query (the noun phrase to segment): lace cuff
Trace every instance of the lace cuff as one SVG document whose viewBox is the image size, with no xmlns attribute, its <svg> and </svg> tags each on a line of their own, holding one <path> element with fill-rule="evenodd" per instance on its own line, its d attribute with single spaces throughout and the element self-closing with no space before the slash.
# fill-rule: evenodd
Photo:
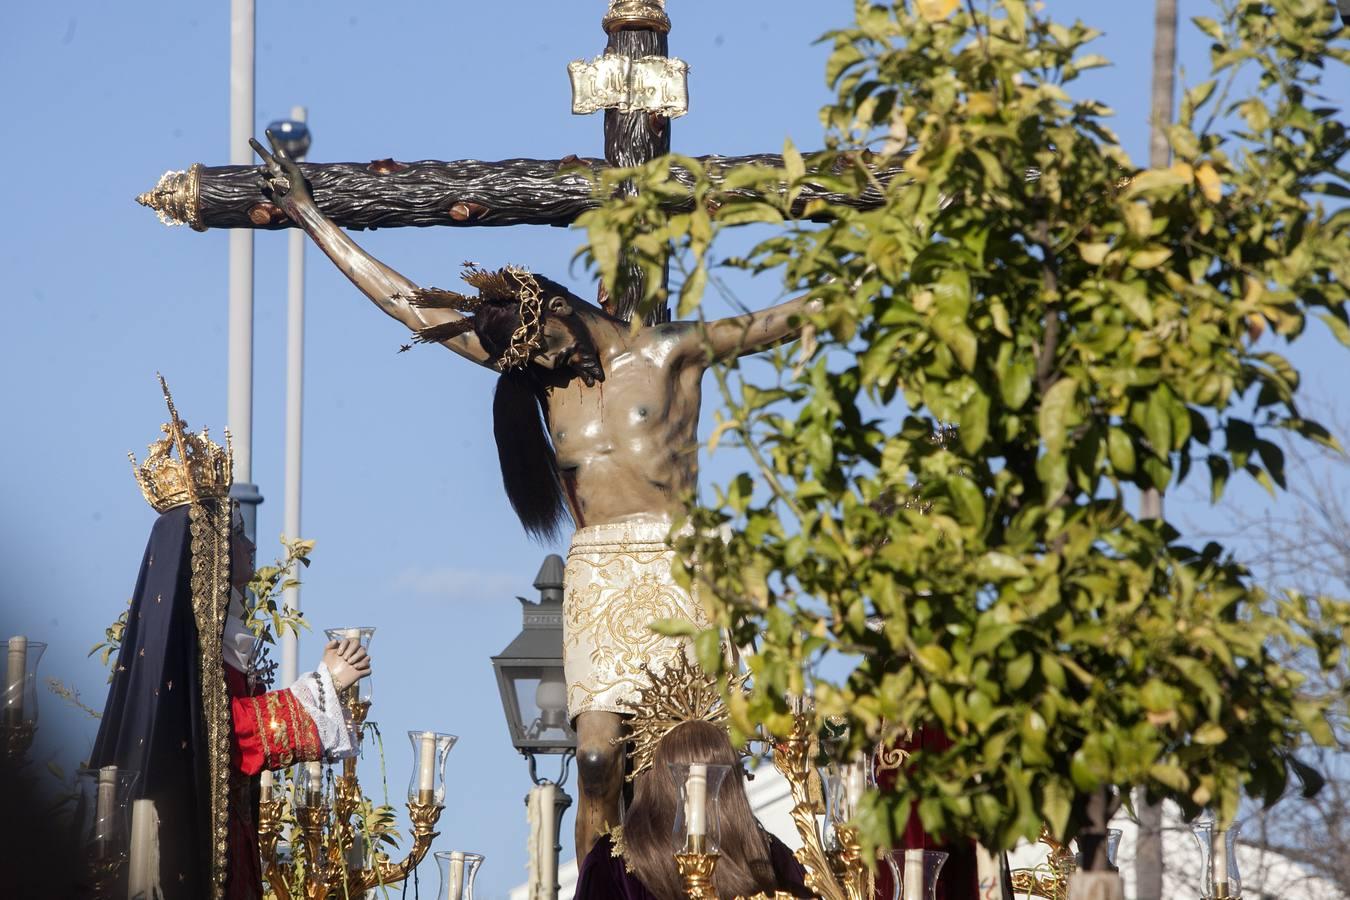
<svg viewBox="0 0 1350 900">
<path fill-rule="evenodd" d="M 351 723 L 334 687 L 331 675 L 325 664 L 321 662 L 315 671 L 302 674 L 289 689 L 314 722 L 317 729 L 325 757 L 329 759 L 338 759 L 355 755 L 356 740 Z"/>
</svg>

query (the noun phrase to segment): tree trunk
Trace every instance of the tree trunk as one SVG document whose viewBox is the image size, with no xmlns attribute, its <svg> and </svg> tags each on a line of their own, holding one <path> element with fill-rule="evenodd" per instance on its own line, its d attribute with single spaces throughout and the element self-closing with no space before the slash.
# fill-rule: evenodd
<svg viewBox="0 0 1350 900">
<path fill-rule="evenodd" d="M 1150 155 L 1149 162 L 1151 168 L 1164 168 L 1170 163 L 1170 151 L 1166 130 L 1173 118 L 1174 82 L 1176 56 L 1177 0 L 1156 0 L 1152 82 Z M 1140 790 L 1136 806 L 1139 822 L 1136 856 L 1136 900 L 1161 900 L 1163 873 L 1162 826 L 1162 804 L 1148 804 Z M 1161 491 L 1150 489 L 1145 491 L 1141 499 L 1141 517 L 1146 518 L 1160 518 L 1164 515 Z"/>
</svg>

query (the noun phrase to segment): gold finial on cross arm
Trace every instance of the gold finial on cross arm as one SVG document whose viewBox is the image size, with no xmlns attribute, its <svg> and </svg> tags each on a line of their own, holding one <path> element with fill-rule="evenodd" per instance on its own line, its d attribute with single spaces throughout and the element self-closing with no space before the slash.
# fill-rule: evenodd
<svg viewBox="0 0 1350 900">
<path fill-rule="evenodd" d="M 154 188 L 137 196 L 136 203 L 154 210 L 162 223 L 169 226 L 188 224 L 194 231 L 205 231 L 207 227 L 202 224 L 198 206 L 202 163 L 195 163 L 187 171 L 173 170 L 164 173 Z"/>
</svg>

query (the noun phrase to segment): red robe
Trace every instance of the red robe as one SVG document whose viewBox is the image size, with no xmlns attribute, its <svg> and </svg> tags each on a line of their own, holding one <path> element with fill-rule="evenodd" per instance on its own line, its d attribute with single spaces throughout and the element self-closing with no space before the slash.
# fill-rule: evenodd
<svg viewBox="0 0 1350 900">
<path fill-rule="evenodd" d="M 260 688 L 250 689 L 246 675 L 226 664 L 226 679 L 232 707 L 233 729 L 231 744 L 231 796 L 229 826 L 229 873 L 226 884 L 226 900 L 257 900 L 261 895 L 262 875 L 257 824 L 258 785 L 257 776 L 264 769 L 280 769 L 295 763 L 320 760 L 323 753 L 316 724 L 288 689 L 263 692 Z"/>
</svg>

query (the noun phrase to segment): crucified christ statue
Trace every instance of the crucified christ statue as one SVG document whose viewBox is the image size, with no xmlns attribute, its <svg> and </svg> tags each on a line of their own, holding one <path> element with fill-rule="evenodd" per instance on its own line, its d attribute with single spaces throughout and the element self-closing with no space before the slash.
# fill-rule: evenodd
<svg viewBox="0 0 1350 900">
<path fill-rule="evenodd" d="M 464 279 L 479 290 L 478 297 L 421 287 L 368 254 L 315 206 L 299 167 L 273 142 L 272 153 L 253 140 L 276 203 L 376 306 L 411 329 L 419 341 L 440 343 L 461 357 L 501 372 L 494 399 L 494 429 L 506 493 L 525 530 L 537 539 L 557 536 L 569 518 L 575 526 L 565 573 L 564 648 L 569 715 L 575 722 L 580 793 L 576 823 L 577 859 L 584 858 L 603 828 L 617 824 L 623 776 L 623 704 L 644 681 L 643 667 L 684 651 L 682 641 L 657 636 L 648 627 L 658 618 L 685 618 L 704 628 L 710 621 L 698 601 L 674 583 L 670 570 L 674 555 L 668 541 L 672 521 L 695 488 L 702 375 L 711 364 L 754 352 L 795 337 L 811 301 L 805 296 L 764 310 L 705 323 L 669 322 L 637 329 L 544 277 L 511 267 L 494 273 L 470 266 Z"/>
</svg>

